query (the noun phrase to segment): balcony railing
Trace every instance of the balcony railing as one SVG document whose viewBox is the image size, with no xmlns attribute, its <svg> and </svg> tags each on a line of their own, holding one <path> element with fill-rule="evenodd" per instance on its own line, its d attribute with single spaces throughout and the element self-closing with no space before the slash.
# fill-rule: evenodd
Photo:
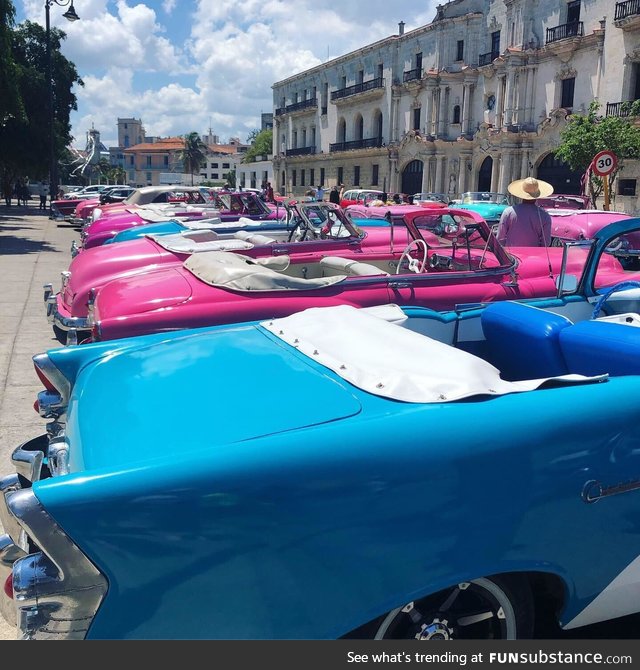
<svg viewBox="0 0 640 670">
<path fill-rule="evenodd" d="M 284 114 L 317 107 L 317 98 L 312 98 L 290 104 L 275 110 L 275 115 L 279 116 Z"/>
<path fill-rule="evenodd" d="M 640 101 L 621 101 L 623 102 L 607 103 L 606 108 L 606 117 L 625 117 L 638 115 L 640 105 Z M 635 105 L 636 109 L 634 111 L 634 103 L 639 103 Z"/>
<path fill-rule="evenodd" d="M 499 56 L 498 52 L 493 51 L 484 54 L 480 54 L 478 58 L 478 62 L 479 66 L 487 65 L 491 63 Z"/>
<path fill-rule="evenodd" d="M 330 152 L 338 152 L 358 149 L 375 148 L 382 146 L 382 137 L 378 137 L 345 142 L 339 142 L 330 144 Z"/>
<path fill-rule="evenodd" d="M 422 78 L 422 68 L 416 68 L 411 70 L 403 72 L 403 81 L 404 83 Z"/>
<path fill-rule="evenodd" d="M 627 0 L 623 2 L 617 2 L 615 8 L 615 15 L 614 20 L 621 20 L 631 16 L 640 15 L 640 0 Z"/>
<path fill-rule="evenodd" d="M 315 146 L 309 146 L 307 147 L 302 147 L 290 149 L 286 149 L 286 156 L 292 156 L 309 155 L 315 153 Z"/>
<path fill-rule="evenodd" d="M 580 21 L 575 21 L 573 22 L 564 24 L 551 28 L 547 28 L 546 33 L 546 44 L 556 42 L 571 37 L 584 36 L 584 24 Z"/>
<path fill-rule="evenodd" d="M 368 91 L 384 87 L 384 78 L 379 77 L 366 82 L 362 82 L 348 87 L 331 92 L 331 100 L 333 101 Z"/>
</svg>

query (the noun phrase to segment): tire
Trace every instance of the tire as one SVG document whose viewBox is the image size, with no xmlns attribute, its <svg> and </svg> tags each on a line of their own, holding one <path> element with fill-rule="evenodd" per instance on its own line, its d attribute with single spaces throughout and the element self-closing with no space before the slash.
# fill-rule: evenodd
<svg viewBox="0 0 640 670">
<path fill-rule="evenodd" d="M 530 639 L 533 633 L 534 613 L 533 597 L 528 580 L 519 576 L 492 576 L 461 583 L 391 611 L 382 619 L 374 639 L 406 639 L 429 640 L 471 639 Z"/>
<path fill-rule="evenodd" d="M 55 337 L 62 345 L 66 345 L 67 337 L 67 331 L 60 328 L 54 324 L 53 326 L 53 330 Z"/>
</svg>

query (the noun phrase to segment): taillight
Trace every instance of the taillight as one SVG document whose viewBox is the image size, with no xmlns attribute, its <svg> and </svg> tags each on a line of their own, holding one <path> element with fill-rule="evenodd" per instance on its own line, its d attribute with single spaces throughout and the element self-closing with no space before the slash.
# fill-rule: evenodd
<svg viewBox="0 0 640 670">
<path fill-rule="evenodd" d="M 11 599 L 15 598 L 14 597 L 13 584 L 13 574 L 11 573 L 6 579 L 4 585 L 4 592 L 7 597 Z"/>
<path fill-rule="evenodd" d="M 47 377 L 34 360 L 34 365 L 35 371 L 38 377 L 48 391 L 55 392 L 59 392 L 51 381 Z"/>
</svg>

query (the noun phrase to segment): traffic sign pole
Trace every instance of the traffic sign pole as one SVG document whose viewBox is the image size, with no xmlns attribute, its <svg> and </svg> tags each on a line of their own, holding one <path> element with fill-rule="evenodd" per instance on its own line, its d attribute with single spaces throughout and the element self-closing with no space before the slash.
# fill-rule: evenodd
<svg viewBox="0 0 640 670">
<path fill-rule="evenodd" d="M 603 191 L 604 199 L 603 210 L 609 211 L 610 202 L 609 175 L 617 168 L 617 156 L 611 151 L 606 150 L 598 153 L 592 160 L 591 166 L 594 173 L 603 179 Z"/>
</svg>

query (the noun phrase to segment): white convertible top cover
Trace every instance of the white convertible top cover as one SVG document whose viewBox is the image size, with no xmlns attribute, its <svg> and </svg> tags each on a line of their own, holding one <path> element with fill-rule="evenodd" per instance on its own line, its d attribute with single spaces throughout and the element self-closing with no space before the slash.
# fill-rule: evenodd
<svg viewBox="0 0 640 670">
<path fill-rule="evenodd" d="M 180 233 L 169 235 L 158 235 L 150 234 L 146 236 L 165 249 L 172 252 L 181 253 L 198 253 L 216 250 L 219 251 L 235 251 L 251 249 L 254 245 L 246 241 L 238 239 L 213 239 L 205 241 L 197 241 L 197 239 L 186 237 Z"/>
<path fill-rule="evenodd" d="M 263 327 L 312 359 L 322 364 L 353 385 L 370 393 L 396 400 L 414 403 L 443 403 L 476 396 L 493 396 L 532 390 L 551 380 L 567 383 L 603 380 L 607 375 L 595 377 L 571 375 L 513 382 L 502 380 L 499 371 L 483 359 L 449 345 L 402 327 L 404 313 L 396 305 L 389 305 L 387 310 L 358 309 L 346 304 L 334 307 L 311 308 L 290 316 L 260 323 Z"/>
<path fill-rule="evenodd" d="M 289 256 L 273 256 L 254 259 L 244 255 L 222 251 L 209 251 L 203 253 L 193 254 L 183 263 L 183 267 L 207 284 L 237 291 L 271 291 L 306 290 L 322 287 L 336 283 L 345 279 L 347 275 L 341 275 L 306 279 L 302 277 L 290 276 L 283 273 L 291 262 Z"/>
</svg>

